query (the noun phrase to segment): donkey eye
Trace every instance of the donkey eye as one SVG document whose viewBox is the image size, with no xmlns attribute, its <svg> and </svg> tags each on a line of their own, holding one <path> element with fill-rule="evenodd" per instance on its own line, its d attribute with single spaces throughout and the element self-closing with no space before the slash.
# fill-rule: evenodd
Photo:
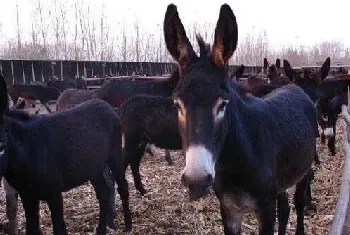
<svg viewBox="0 0 350 235">
<path fill-rule="evenodd" d="M 174 106 L 179 110 L 181 110 L 181 108 L 178 102 L 176 101 L 174 101 Z"/>
<path fill-rule="evenodd" d="M 228 102 L 227 100 L 224 100 L 219 106 L 217 110 L 217 113 L 219 113 L 225 110 L 226 106 L 227 106 Z"/>
<path fill-rule="evenodd" d="M 174 100 L 174 106 L 177 108 L 178 112 L 182 113 L 182 110 L 181 106 L 177 100 Z"/>
</svg>

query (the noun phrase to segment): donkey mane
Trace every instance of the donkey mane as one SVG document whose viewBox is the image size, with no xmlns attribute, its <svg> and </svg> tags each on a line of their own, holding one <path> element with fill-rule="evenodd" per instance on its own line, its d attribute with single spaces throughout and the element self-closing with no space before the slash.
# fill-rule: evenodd
<svg viewBox="0 0 350 235">
<path fill-rule="evenodd" d="M 199 47 L 200 51 L 200 57 L 209 57 L 210 55 L 211 47 L 210 49 L 210 44 L 205 42 L 203 38 L 200 34 L 197 34 L 196 37 Z"/>
</svg>

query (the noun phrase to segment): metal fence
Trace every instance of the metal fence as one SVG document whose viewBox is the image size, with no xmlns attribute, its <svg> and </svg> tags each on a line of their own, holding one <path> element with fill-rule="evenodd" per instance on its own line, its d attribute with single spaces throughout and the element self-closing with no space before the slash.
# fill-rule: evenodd
<svg viewBox="0 0 350 235">
<path fill-rule="evenodd" d="M 5 78 L 7 84 L 19 84 L 30 83 L 33 81 L 47 81 L 56 76 L 58 79 L 63 80 L 81 77 L 89 78 L 97 77 L 104 78 L 110 76 L 130 76 L 134 74 L 146 76 L 160 76 L 170 74 L 176 67 L 175 63 L 136 62 L 116 62 L 94 61 L 74 61 L 62 60 L 58 61 L 40 60 L 0 60 L 0 71 Z M 246 66 L 245 72 L 250 73 L 261 72 L 261 66 Z M 233 65 L 228 67 L 230 71 L 234 71 L 239 66 Z"/>
</svg>

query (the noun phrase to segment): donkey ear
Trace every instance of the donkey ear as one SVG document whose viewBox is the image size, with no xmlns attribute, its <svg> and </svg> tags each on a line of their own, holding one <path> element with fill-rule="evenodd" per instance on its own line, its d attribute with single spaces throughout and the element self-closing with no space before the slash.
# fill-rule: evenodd
<svg viewBox="0 0 350 235">
<path fill-rule="evenodd" d="M 6 83 L 4 78 L 0 73 L 0 115 L 4 115 L 8 110 L 8 96 Z"/>
<path fill-rule="evenodd" d="M 223 4 L 221 7 L 218 20 L 215 31 L 215 37 L 211 57 L 212 62 L 216 64 L 218 67 L 222 67 L 226 65 L 236 49 L 238 38 L 238 28 L 235 15 L 229 5 Z"/>
<path fill-rule="evenodd" d="M 286 76 L 292 81 L 294 80 L 295 71 L 294 70 L 291 66 L 289 62 L 287 60 L 283 60 L 283 65 Z"/>
<path fill-rule="evenodd" d="M 280 59 L 278 57 L 276 60 L 276 68 L 279 69 L 280 67 Z"/>
<path fill-rule="evenodd" d="M 263 67 L 266 71 L 268 69 L 269 65 L 267 58 L 264 58 L 263 63 Z"/>
<path fill-rule="evenodd" d="M 327 77 L 330 70 L 330 57 L 327 57 L 327 58 L 323 64 L 320 70 L 321 78 L 321 80 L 323 80 Z"/>
<path fill-rule="evenodd" d="M 172 56 L 179 64 L 182 69 L 184 69 L 197 57 L 189 40 L 186 35 L 184 27 L 180 19 L 178 14 L 177 7 L 173 4 L 169 4 L 165 15 L 163 27 L 164 34 L 165 40 L 166 45 L 169 52 Z"/>
</svg>

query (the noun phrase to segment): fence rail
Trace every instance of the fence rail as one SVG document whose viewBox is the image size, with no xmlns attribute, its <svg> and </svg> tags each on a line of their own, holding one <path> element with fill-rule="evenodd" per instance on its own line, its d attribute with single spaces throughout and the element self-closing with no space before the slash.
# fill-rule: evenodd
<svg viewBox="0 0 350 235">
<path fill-rule="evenodd" d="M 55 61 L 51 60 L 0 60 L 0 71 L 6 79 L 7 84 L 19 84 L 30 83 L 33 81 L 47 81 L 54 77 L 56 77 L 61 80 L 83 77 L 87 78 L 100 77 L 104 78 L 110 76 L 130 76 L 134 74 L 145 76 L 160 76 L 170 74 L 176 67 L 175 63 L 138 62 L 117 62 L 95 61 L 77 61 L 59 60 Z M 256 73 L 262 70 L 261 66 L 246 66 L 245 72 L 250 73 Z M 230 71 L 234 70 L 239 66 L 232 65 L 228 67 Z"/>
<path fill-rule="evenodd" d="M 140 62 L 119 62 L 97 61 L 81 61 L 59 60 L 0 60 L 0 72 L 5 78 L 7 84 L 27 84 L 36 81 L 46 81 L 51 80 L 52 77 L 56 77 L 61 80 L 72 79 L 79 77 L 90 78 L 98 77 L 103 78 L 114 76 L 130 76 L 134 74 L 145 76 L 162 76 L 170 74 L 177 67 L 175 63 Z M 252 66 L 246 65 L 244 73 L 260 73 L 262 70 L 262 66 Z M 239 65 L 229 65 L 229 72 L 235 71 Z M 331 70 L 335 70 L 340 66 L 334 65 L 336 66 L 331 66 Z M 300 70 L 306 66 L 301 67 L 294 67 L 295 70 Z M 320 66 L 308 66 L 307 67 L 317 68 Z M 342 66 L 348 68 L 350 67 L 350 66 Z"/>
<path fill-rule="evenodd" d="M 343 104 L 342 109 L 342 114 L 343 120 L 341 120 L 342 133 L 343 147 L 344 151 L 345 159 L 343 174 L 340 192 L 337 203 L 336 207 L 336 211 L 334 215 L 332 224 L 330 229 L 328 235 L 341 235 L 350 234 L 350 209 L 349 205 L 350 187 L 350 142 L 349 144 L 350 117 L 347 106 Z"/>
</svg>

